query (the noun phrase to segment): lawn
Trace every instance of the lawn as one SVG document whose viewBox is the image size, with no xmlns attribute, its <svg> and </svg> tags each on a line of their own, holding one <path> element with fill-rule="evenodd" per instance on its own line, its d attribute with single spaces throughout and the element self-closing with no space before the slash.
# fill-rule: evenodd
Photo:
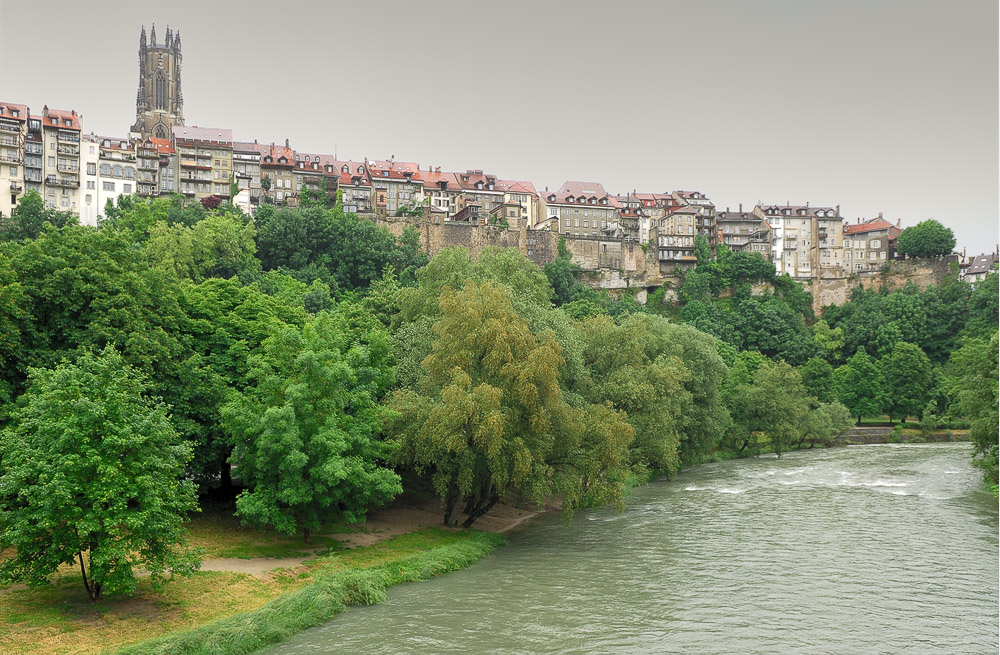
<svg viewBox="0 0 1000 655">
<path fill-rule="evenodd" d="M 207 557 L 287 557 L 314 553 L 316 546 L 322 550 L 320 556 L 294 568 L 277 570 L 261 577 L 229 572 L 198 572 L 193 577 L 174 581 L 157 594 L 144 580 L 132 598 L 109 597 L 94 605 L 87 600 L 78 571 L 68 567 L 51 577 L 53 585 L 31 589 L 18 584 L 0 590 L 0 655 L 67 655 L 109 651 L 144 640 L 201 626 L 238 613 L 252 611 L 285 594 L 306 587 L 322 577 L 344 571 L 361 571 L 390 564 L 433 549 L 465 543 L 476 534 L 429 527 L 364 547 L 343 550 L 330 535 L 319 535 L 310 547 L 304 547 L 300 538 L 245 529 L 220 512 L 208 512 L 192 521 L 190 543 L 204 547 Z"/>
</svg>

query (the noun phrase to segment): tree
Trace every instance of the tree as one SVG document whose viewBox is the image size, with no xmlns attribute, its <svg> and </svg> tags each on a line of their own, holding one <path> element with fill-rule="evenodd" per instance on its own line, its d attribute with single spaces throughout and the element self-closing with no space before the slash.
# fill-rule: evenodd
<svg viewBox="0 0 1000 655">
<path fill-rule="evenodd" d="M 934 380 L 930 361 L 918 346 L 901 340 L 893 348 L 890 354 L 879 362 L 880 370 L 886 391 L 886 401 L 885 410 L 891 418 L 896 417 L 905 422 L 908 416 L 918 416 L 923 410 L 930 398 L 934 385 Z"/>
<path fill-rule="evenodd" d="M 57 228 L 79 223 L 72 214 L 45 207 L 42 197 L 35 191 L 29 191 L 20 200 L 13 209 L 10 216 L 5 218 L 0 213 L 0 241 L 21 241 L 38 238 L 47 223 Z"/>
<path fill-rule="evenodd" d="M 810 399 L 803 386 L 798 371 L 785 362 L 773 363 L 765 360 L 752 376 L 752 384 L 740 383 L 732 388 L 729 395 L 735 429 L 730 440 L 732 444 L 740 443 L 738 452 L 742 452 L 750 443 L 768 443 L 779 457 L 794 441 L 800 434 L 802 420 L 808 413 Z"/>
<path fill-rule="evenodd" d="M 800 436 L 799 447 L 806 440 L 810 440 L 810 449 L 817 444 L 828 446 L 832 445 L 833 437 L 840 435 L 852 427 L 853 421 L 850 411 L 838 401 L 830 403 L 820 403 L 805 414 L 800 425 Z"/>
<path fill-rule="evenodd" d="M 168 421 L 166 407 L 145 396 L 148 386 L 143 376 L 109 346 L 98 355 L 83 353 L 75 364 L 65 362 L 52 370 L 32 369 L 29 388 L 11 426 L 0 434 L 0 528 L 0 550 L 11 548 L 14 554 L 0 563 L 0 581 L 22 581 L 34 586 L 47 584 L 47 576 L 65 564 L 79 564 L 89 599 L 97 602 L 104 591 L 130 593 L 137 587 L 136 566 L 149 572 L 155 588 L 165 583 L 174 574 L 190 574 L 198 565 L 192 553 L 180 549 L 184 514 L 197 509 L 193 484 L 181 477 L 191 452 Z"/>
<path fill-rule="evenodd" d="M 998 426 L 1000 422 L 998 411 L 998 351 L 1000 347 L 998 333 L 994 332 L 991 338 L 967 339 L 953 355 L 949 365 L 948 385 L 957 399 L 957 410 L 965 414 L 971 421 L 970 436 L 974 446 L 977 465 L 983 470 L 985 479 L 995 487 L 998 482 L 998 454 L 1000 450 L 998 443 Z"/>
<path fill-rule="evenodd" d="M 956 244 L 953 231 L 932 218 L 902 230 L 897 241 L 897 250 L 899 254 L 917 258 L 936 257 L 951 254 Z"/>
<path fill-rule="evenodd" d="M 827 403 L 832 402 L 837 398 L 837 392 L 833 367 L 824 359 L 817 357 L 812 357 L 800 369 L 803 383 L 808 392 L 814 396 L 821 402 Z"/>
<path fill-rule="evenodd" d="M 392 381 L 389 338 L 372 317 L 362 336 L 356 334 L 350 318 L 339 312 L 319 314 L 301 330 L 291 326 L 276 327 L 263 343 L 262 352 L 250 357 L 251 377 L 256 386 L 235 394 L 222 409 L 223 425 L 234 441 L 233 462 L 240 480 L 249 487 L 236 498 L 237 514 L 249 524 L 268 526 L 290 535 L 302 529 L 304 540 L 330 520 L 361 522 L 370 509 L 380 506 L 401 492 L 399 476 L 383 464 L 390 453 L 389 444 L 377 438 L 384 412 L 377 400 Z"/>
<path fill-rule="evenodd" d="M 528 502 L 541 502 L 547 495 L 559 493 L 566 511 L 572 511 L 588 493 L 599 499 L 619 499 L 626 472 L 627 446 L 633 434 L 623 415 L 610 409 L 576 410 L 567 403 L 559 383 L 563 354 L 551 331 L 535 336 L 524 319 L 515 312 L 507 290 L 493 282 L 470 283 L 459 291 L 446 287 L 440 295 L 440 317 L 431 329 L 435 338 L 431 354 L 422 361 L 424 372 L 415 389 L 403 389 L 392 394 L 389 404 L 394 413 L 388 428 L 400 446 L 399 461 L 429 476 L 444 505 L 444 524 L 455 525 L 464 506 L 466 528 L 493 507 L 504 494 L 517 491 Z"/>
<path fill-rule="evenodd" d="M 238 274 L 259 270 L 259 264 L 254 256 L 256 249 L 254 228 L 252 224 L 244 224 L 231 214 L 213 214 L 189 228 L 181 224 L 168 225 L 165 221 L 158 222 L 150 231 L 149 239 L 145 246 L 147 257 L 153 266 L 174 272 L 178 276 L 199 282 L 209 277 L 228 278 Z"/>
<path fill-rule="evenodd" d="M 878 416 L 882 414 L 885 402 L 883 381 L 878 369 L 869 357 L 863 350 L 859 349 L 856 354 L 849 359 L 846 365 L 839 367 L 835 372 L 839 401 L 850 410 L 860 423 L 863 416 Z"/>
</svg>

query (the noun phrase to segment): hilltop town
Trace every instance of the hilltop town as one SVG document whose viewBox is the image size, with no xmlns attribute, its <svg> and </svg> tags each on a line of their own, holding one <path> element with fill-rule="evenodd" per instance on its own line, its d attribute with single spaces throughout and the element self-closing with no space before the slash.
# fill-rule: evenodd
<svg viewBox="0 0 1000 655">
<path fill-rule="evenodd" d="M 819 305 L 843 302 L 851 279 L 877 273 L 897 257 L 896 242 L 903 226 L 881 216 L 847 222 L 838 207 L 757 202 L 752 208 L 717 208 L 705 192 L 685 190 L 609 192 L 599 181 L 566 181 L 559 189 L 537 188 L 532 182 L 479 169 L 451 171 L 395 159 L 343 158 L 294 148 L 288 141 L 263 143 L 246 135 L 239 141 L 231 129 L 189 125 L 185 122 L 181 84 L 182 49 L 180 32 L 167 29 L 164 40 L 158 40 L 154 25 L 148 36 L 143 26 L 139 41 L 139 77 L 135 122 L 125 136 L 102 136 L 86 132 L 81 113 L 44 107 L 38 113 L 26 105 L 0 101 L 0 185 L 10 191 L 0 195 L 0 215 L 8 215 L 27 191 L 38 192 L 48 207 L 73 213 L 84 224 L 96 225 L 108 203 L 131 193 L 146 198 L 178 194 L 210 206 L 231 203 L 250 216 L 263 204 L 297 207 L 303 192 L 342 198 L 344 210 L 381 223 L 398 234 L 404 224 L 423 225 L 423 245 L 430 254 L 445 245 L 463 245 L 475 251 L 487 245 L 513 246 L 541 265 L 554 259 L 560 238 L 582 269 L 601 273 L 595 284 L 607 288 L 652 288 L 674 280 L 695 265 L 696 236 L 704 236 L 711 248 L 724 243 L 733 251 L 756 251 L 774 264 L 776 271 L 810 287 Z M 961 270 L 980 277 L 996 265 L 995 253 L 963 261 Z"/>
</svg>

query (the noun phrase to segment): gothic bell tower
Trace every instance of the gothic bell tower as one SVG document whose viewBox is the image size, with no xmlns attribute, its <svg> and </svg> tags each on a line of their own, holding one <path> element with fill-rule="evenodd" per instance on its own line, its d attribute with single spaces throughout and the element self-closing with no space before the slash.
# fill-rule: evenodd
<svg viewBox="0 0 1000 655">
<path fill-rule="evenodd" d="M 164 43 L 158 45 L 154 24 L 152 28 L 148 45 L 144 25 L 141 32 L 139 44 L 139 83 L 137 95 L 137 117 L 131 131 L 146 137 L 170 138 L 172 125 L 184 125 L 183 110 L 183 98 L 181 90 L 181 42 L 179 29 L 175 34 L 168 26 Z"/>
</svg>

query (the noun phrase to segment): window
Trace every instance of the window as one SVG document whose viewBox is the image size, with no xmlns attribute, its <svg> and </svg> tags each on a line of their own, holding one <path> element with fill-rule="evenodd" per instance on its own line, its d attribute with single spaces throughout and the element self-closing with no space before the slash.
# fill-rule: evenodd
<svg viewBox="0 0 1000 655">
<path fill-rule="evenodd" d="M 51 167 L 55 167 L 55 157 L 50 156 L 49 158 L 48 156 L 48 166 Z"/>
<path fill-rule="evenodd" d="M 96 188 L 96 186 L 95 181 L 91 180 L 87 180 L 87 189 L 91 189 L 92 190 Z"/>
<path fill-rule="evenodd" d="M 13 176 L 17 176 L 18 172 L 18 167 L 16 166 L 10 166 L 10 175 Z"/>
<path fill-rule="evenodd" d="M 92 203 L 92 195 L 90 194 L 86 194 L 85 198 L 88 205 Z"/>
<path fill-rule="evenodd" d="M 113 177 L 117 178 L 121 178 L 123 175 L 122 171 L 122 167 L 119 165 L 114 165 L 112 169 L 112 173 Z"/>
<path fill-rule="evenodd" d="M 115 191 L 115 184 L 114 182 L 104 181 L 102 185 L 103 190 L 108 191 Z"/>
<path fill-rule="evenodd" d="M 62 197 L 61 198 L 61 207 L 66 208 L 70 207 L 69 206 L 69 200 L 68 196 L 64 196 Z"/>
<path fill-rule="evenodd" d="M 89 147 L 89 154 L 95 154 L 95 146 L 91 145 Z"/>
<path fill-rule="evenodd" d="M 132 193 L 132 185 L 128 183 L 123 183 L 123 193 L 128 194 Z"/>
<path fill-rule="evenodd" d="M 91 162 L 92 163 L 87 163 L 87 174 L 90 175 L 96 175 L 96 164 Z"/>
</svg>

